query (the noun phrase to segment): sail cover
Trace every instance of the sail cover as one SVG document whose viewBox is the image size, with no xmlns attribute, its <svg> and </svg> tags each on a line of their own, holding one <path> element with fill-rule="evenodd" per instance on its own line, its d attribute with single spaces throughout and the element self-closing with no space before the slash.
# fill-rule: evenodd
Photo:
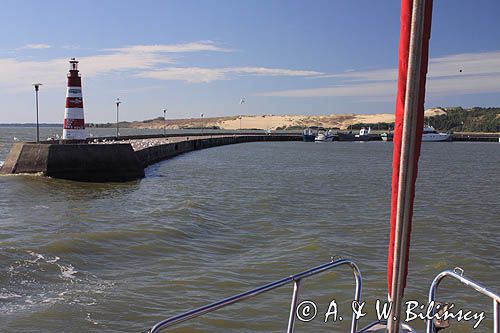
<svg viewBox="0 0 500 333">
<path fill-rule="evenodd" d="M 413 204 L 420 151 L 423 125 L 425 91 L 432 10 L 432 0 L 402 0 L 398 71 L 397 94 L 395 116 L 392 186 L 391 202 L 390 233 L 387 276 L 389 300 L 394 301 L 402 299 L 406 282 L 408 265 Z M 394 313 L 398 318 L 400 313 Z"/>
</svg>

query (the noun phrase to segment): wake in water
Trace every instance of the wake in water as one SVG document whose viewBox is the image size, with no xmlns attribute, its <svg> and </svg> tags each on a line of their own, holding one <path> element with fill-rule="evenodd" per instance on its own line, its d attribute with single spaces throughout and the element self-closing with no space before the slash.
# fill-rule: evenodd
<svg viewBox="0 0 500 333">
<path fill-rule="evenodd" d="M 26 311 L 30 311 L 35 307 L 57 304 L 92 306 L 97 304 L 99 295 L 103 294 L 105 290 L 114 284 L 103 280 L 90 273 L 77 270 L 74 265 L 57 256 L 51 256 L 29 251 L 18 251 L 9 249 L 8 253 L 16 257 L 6 271 L 0 271 L 0 281 L 5 281 L 4 286 L 0 290 L 0 312 L 5 314 Z M 90 320 L 90 313 L 87 319 L 97 325 L 94 320 Z"/>
</svg>

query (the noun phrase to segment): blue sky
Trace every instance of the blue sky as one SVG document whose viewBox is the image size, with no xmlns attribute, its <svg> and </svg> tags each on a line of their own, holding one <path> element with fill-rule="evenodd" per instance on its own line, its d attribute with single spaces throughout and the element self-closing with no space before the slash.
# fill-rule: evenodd
<svg viewBox="0 0 500 333">
<path fill-rule="evenodd" d="M 114 101 L 118 96 L 122 101 L 121 120 L 140 120 L 161 116 L 164 106 L 168 109 L 167 115 L 172 118 L 242 114 L 303 114 L 392 113 L 394 108 L 400 4 L 399 0 L 342 0 L 280 1 L 276 0 L 150 1 L 78 1 L 4 1 L 0 16 L 0 122 L 32 122 L 34 118 L 34 94 L 31 82 L 43 82 L 40 93 L 41 122 L 62 122 L 64 109 L 67 62 L 70 57 L 79 58 L 82 77 L 86 122 L 114 122 Z M 431 59 L 426 107 L 443 106 L 500 106 L 500 2 L 496 0 L 435 0 L 430 55 Z M 238 103 L 243 96 L 247 100 L 244 105 Z"/>
</svg>

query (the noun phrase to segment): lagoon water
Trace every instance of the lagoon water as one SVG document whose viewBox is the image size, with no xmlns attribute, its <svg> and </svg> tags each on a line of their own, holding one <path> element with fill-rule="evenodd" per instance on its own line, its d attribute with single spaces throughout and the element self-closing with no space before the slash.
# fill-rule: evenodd
<svg viewBox="0 0 500 333">
<path fill-rule="evenodd" d="M 124 184 L 92 184 L 58 180 L 37 176 L 0 176 L 0 332 L 142 332 L 159 320 L 329 261 L 335 255 L 354 259 L 363 273 L 363 293 L 368 315 L 361 320 L 361 327 L 375 317 L 374 301 L 386 298 L 386 269 L 392 149 L 391 142 L 354 142 L 314 143 L 285 142 L 281 143 L 249 143 L 207 149 L 186 154 L 157 164 L 147 169 L 145 179 Z M 439 271 L 460 266 L 468 276 L 500 293 L 500 206 L 498 194 L 500 187 L 500 143 L 423 143 L 417 188 L 407 299 L 424 303 L 431 280 Z M 291 290 L 289 286 L 180 325 L 177 332 L 283 332 L 286 328 Z M 345 332 L 350 320 L 323 323 L 324 315 L 331 299 L 337 300 L 340 314 L 349 317 L 353 292 L 352 275 L 345 267 L 304 281 L 301 300 L 314 300 L 318 305 L 318 317 L 309 323 L 298 323 L 296 332 Z M 485 312 L 486 318 L 475 332 L 492 331 L 491 301 L 449 280 L 438 292 L 439 300 L 461 300 L 456 307 Z M 5 159 L 14 137 L 24 140 L 32 138 L 33 128 L 0 128 L 0 161 Z M 452 332 L 471 332 L 474 321 L 453 325 Z M 58 133 L 59 129 L 42 128 L 42 137 Z M 423 323 L 413 320 L 412 326 L 422 330 Z M 114 134 L 112 129 L 95 131 L 99 134 Z"/>
</svg>

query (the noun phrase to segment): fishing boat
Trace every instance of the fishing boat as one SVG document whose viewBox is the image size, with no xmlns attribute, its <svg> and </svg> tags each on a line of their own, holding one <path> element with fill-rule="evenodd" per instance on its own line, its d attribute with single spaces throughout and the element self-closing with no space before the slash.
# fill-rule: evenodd
<svg viewBox="0 0 500 333">
<path fill-rule="evenodd" d="M 316 137 L 316 131 L 310 128 L 307 128 L 303 130 L 302 137 L 302 141 L 307 142 L 314 142 Z"/>
<path fill-rule="evenodd" d="M 380 135 L 380 136 L 382 140 L 383 141 L 388 142 L 393 141 L 393 133 L 389 133 L 385 132 Z"/>
<path fill-rule="evenodd" d="M 422 140 L 424 142 L 434 142 L 451 141 L 452 137 L 450 133 L 441 133 L 436 131 L 432 126 L 428 125 L 423 127 Z"/>
<path fill-rule="evenodd" d="M 359 329 L 359 316 L 351 315 L 350 333 L 386 332 L 391 333 L 408 333 L 416 331 L 404 322 L 402 307 L 407 278 L 415 188 L 423 129 L 425 88 L 432 10 L 432 0 L 402 0 L 397 92 L 395 119 L 390 220 L 390 233 L 388 249 L 387 276 L 387 295 L 390 302 L 388 320 L 379 320 Z M 285 285 L 294 284 L 289 311 L 287 333 L 293 333 L 298 313 L 300 286 L 305 279 L 340 267 L 348 267 L 353 274 L 354 284 L 353 306 L 361 303 L 362 281 L 361 273 L 356 263 L 349 259 L 332 260 L 332 261 L 244 292 L 158 322 L 147 331 L 155 333 L 183 322 L 245 300 L 258 296 Z M 436 310 L 434 306 L 438 287 L 445 278 L 458 280 L 463 286 L 469 287 L 492 300 L 493 308 L 493 332 L 499 333 L 500 321 L 500 296 L 466 276 L 461 269 L 444 270 L 436 275 L 429 288 L 427 305 L 430 309 L 425 319 L 427 333 L 435 333 L 437 329 L 436 324 L 442 329 L 446 327 L 447 323 L 435 320 Z"/>
<path fill-rule="evenodd" d="M 338 141 L 356 141 L 356 135 L 350 131 L 347 133 L 343 133 L 339 132 L 338 135 Z"/>
<path fill-rule="evenodd" d="M 357 141 L 367 141 L 371 140 L 371 135 L 370 137 L 371 129 L 369 126 L 367 130 L 365 127 L 362 127 L 359 132 L 359 134 L 355 135 L 356 142 Z"/>
<path fill-rule="evenodd" d="M 338 133 L 338 141 L 366 141 L 377 140 L 379 139 L 378 135 L 371 134 L 371 129 L 369 126 L 368 128 L 362 127 L 358 133 L 359 134 L 354 134 L 351 130 L 347 133 Z"/>
<path fill-rule="evenodd" d="M 329 131 L 319 131 L 317 136 L 315 137 L 314 141 L 317 142 L 333 142 L 335 137 L 335 136 L 331 130 L 327 130 Z"/>
</svg>

